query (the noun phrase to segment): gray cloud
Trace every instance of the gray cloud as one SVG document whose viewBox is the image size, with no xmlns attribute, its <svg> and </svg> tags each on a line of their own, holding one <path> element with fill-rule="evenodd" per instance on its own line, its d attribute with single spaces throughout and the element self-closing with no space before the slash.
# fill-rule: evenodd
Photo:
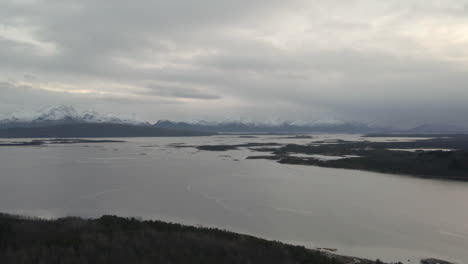
<svg viewBox="0 0 468 264">
<path fill-rule="evenodd" d="M 460 122 L 468 113 L 464 98 L 468 98 L 467 80 L 468 56 L 466 1 L 412 1 L 394 0 L 382 2 L 367 0 L 340 1 L 336 0 L 304 1 L 230 1 L 226 0 L 194 1 L 66 1 L 46 0 L 17 1 L 7 0 L 0 4 L 0 81 L 10 85 L 0 89 L 0 111 L 10 111 L 47 104 L 63 103 L 112 111 L 114 107 L 129 111 L 151 120 L 170 118 L 175 119 L 222 119 L 226 117 L 249 117 L 253 119 L 326 119 L 331 117 L 374 122 L 381 124 L 411 125 L 424 122 Z"/>
<path fill-rule="evenodd" d="M 215 95 L 211 94 L 202 92 L 196 89 L 185 87 L 173 86 L 169 86 L 154 84 L 145 86 L 151 90 L 148 93 L 164 97 L 184 98 L 187 99 L 208 99 L 206 100 L 215 99 L 219 99 L 222 97 Z"/>
</svg>

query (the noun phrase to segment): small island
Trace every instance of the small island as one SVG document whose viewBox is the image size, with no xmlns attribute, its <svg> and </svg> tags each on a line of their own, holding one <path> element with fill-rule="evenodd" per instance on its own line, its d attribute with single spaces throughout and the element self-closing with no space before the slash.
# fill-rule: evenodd
<svg viewBox="0 0 468 264">
<path fill-rule="evenodd" d="M 354 142 L 337 142 L 332 144 L 308 145 L 289 144 L 276 150 L 272 154 L 275 156 L 266 158 L 276 160 L 280 163 L 287 164 L 309 165 L 325 167 L 361 170 L 395 174 L 411 175 L 426 178 L 467 181 L 468 179 L 468 135 L 446 135 L 448 136 L 404 142 L 395 141 L 387 142 L 372 142 L 368 141 Z M 312 155 L 321 155 L 334 157 L 328 160 L 318 159 Z M 302 154 L 305 156 L 294 156 L 294 154 Z"/>
<path fill-rule="evenodd" d="M 56 139 L 50 139 L 23 141 L 0 141 L 0 147 L 3 146 L 9 146 L 7 147 L 16 146 L 43 146 L 53 144 L 68 144 L 91 143 L 122 143 L 126 141 L 118 140 L 96 139 L 90 139 L 68 138 L 58 138 Z"/>
<path fill-rule="evenodd" d="M 196 146 L 180 145 L 172 147 L 190 147 L 205 151 L 226 151 L 246 148 L 256 152 L 262 152 L 266 154 L 249 155 L 246 159 L 261 159 L 274 160 L 281 164 L 303 165 L 371 171 L 376 172 L 415 176 L 424 178 L 428 178 L 449 180 L 468 181 L 468 135 L 437 135 L 433 137 L 426 135 L 424 139 L 416 139 L 409 141 L 353 141 L 338 140 L 318 141 L 302 144 L 288 144 L 284 145 L 277 143 L 250 143 L 234 145 L 204 145 Z M 423 135 L 395 135 L 395 140 L 399 137 L 417 138 Z M 392 135 L 383 134 L 381 135 L 371 135 L 368 137 L 392 137 Z"/>
</svg>

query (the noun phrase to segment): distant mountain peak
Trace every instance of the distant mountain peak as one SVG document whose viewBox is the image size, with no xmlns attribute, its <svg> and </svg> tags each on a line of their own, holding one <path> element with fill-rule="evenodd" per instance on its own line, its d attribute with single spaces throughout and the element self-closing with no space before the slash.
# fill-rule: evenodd
<svg viewBox="0 0 468 264">
<path fill-rule="evenodd" d="M 441 124 L 423 124 L 408 130 L 403 131 L 406 133 L 466 133 L 468 132 L 468 128 L 464 126 L 459 125 Z"/>
<path fill-rule="evenodd" d="M 80 114 L 71 106 L 63 105 L 59 105 L 57 106 L 48 106 L 38 111 L 38 117 L 35 118 L 35 121 L 57 121 L 67 119 L 78 119 L 80 118 Z"/>
</svg>

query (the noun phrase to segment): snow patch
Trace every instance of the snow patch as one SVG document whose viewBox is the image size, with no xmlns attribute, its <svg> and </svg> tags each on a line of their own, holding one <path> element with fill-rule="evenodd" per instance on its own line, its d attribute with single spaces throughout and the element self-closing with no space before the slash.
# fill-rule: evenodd
<svg viewBox="0 0 468 264">
<path fill-rule="evenodd" d="M 74 107 L 65 105 L 59 105 L 57 106 L 48 106 L 43 108 L 36 112 L 30 112 L 26 111 L 22 112 L 15 112 L 5 115 L 0 115 L 0 124 L 7 125 L 23 124 L 58 123 L 62 123 L 66 122 L 71 123 L 107 123 L 130 124 L 144 124 L 144 122 L 138 120 L 132 115 L 126 115 L 110 113 L 105 114 L 101 114 L 93 110 L 77 111 Z"/>
</svg>

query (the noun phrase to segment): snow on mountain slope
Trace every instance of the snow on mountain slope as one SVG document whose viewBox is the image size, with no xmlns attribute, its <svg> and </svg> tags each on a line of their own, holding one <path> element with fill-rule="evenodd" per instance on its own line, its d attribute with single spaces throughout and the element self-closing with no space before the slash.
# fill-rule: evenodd
<svg viewBox="0 0 468 264">
<path fill-rule="evenodd" d="M 61 105 L 57 106 L 49 106 L 42 109 L 38 112 L 38 117 L 37 117 L 32 121 L 57 121 L 67 119 L 71 120 L 74 119 L 80 119 L 81 117 L 79 113 L 72 107 L 70 106 Z"/>
<path fill-rule="evenodd" d="M 58 106 L 50 106 L 43 108 L 36 112 L 16 112 L 6 115 L 0 115 L 0 125 L 4 126 L 12 126 L 19 125 L 24 126 L 33 125 L 50 124 L 73 123 L 108 123 L 131 124 L 145 124 L 142 122 L 137 120 L 132 116 L 108 113 L 109 114 L 101 114 L 95 111 L 90 110 L 82 111 L 77 111 L 73 106 L 60 105 Z"/>
<path fill-rule="evenodd" d="M 316 132 L 333 133 L 365 133 L 386 131 L 386 129 L 376 127 L 372 127 L 366 124 L 357 122 L 346 122 L 332 118 L 312 121 L 305 121 L 301 120 L 293 121 L 286 121 L 273 118 L 263 121 L 255 121 L 248 119 L 242 119 L 226 118 L 225 120 L 219 121 L 208 121 L 200 120 L 185 122 L 176 122 L 168 120 L 160 120 L 153 126 L 156 127 L 170 129 L 217 132 L 233 132 L 290 133 Z M 71 106 L 63 105 L 57 106 L 48 106 L 36 112 L 17 112 L 7 115 L 0 115 L 0 128 L 17 127 L 29 127 L 46 126 L 60 124 L 91 123 L 107 123 L 120 124 L 143 125 L 150 125 L 146 122 L 139 121 L 132 115 L 126 115 L 109 113 L 103 114 L 91 110 L 79 111 Z"/>
<path fill-rule="evenodd" d="M 333 120 L 308 122 L 300 121 L 293 122 L 283 121 L 277 121 L 273 122 L 269 121 L 263 122 L 255 122 L 244 120 L 233 120 L 217 122 L 196 121 L 188 122 L 175 122 L 167 120 L 159 120 L 154 126 L 161 128 L 178 129 L 202 131 L 221 132 L 229 132 L 227 133 L 237 132 L 248 133 L 246 132 L 259 133 L 303 133 L 312 132 L 335 133 L 367 133 L 383 131 L 384 129 L 381 128 L 371 127 L 366 124 L 355 122 L 346 122 Z"/>
<path fill-rule="evenodd" d="M 311 121 L 300 120 L 290 121 L 286 121 L 278 119 L 269 119 L 262 121 L 254 121 L 250 119 L 246 119 L 227 118 L 220 121 L 192 120 L 188 121 L 177 122 L 169 120 L 159 120 L 158 123 L 168 122 L 175 123 L 183 123 L 191 125 L 202 126 L 211 126 L 234 125 L 252 126 L 261 127 L 267 127 L 290 126 L 304 127 L 317 126 L 336 126 L 350 124 L 359 125 L 357 124 L 365 125 L 360 123 L 354 122 L 348 122 L 331 118 L 332 119 L 323 119 Z"/>
<path fill-rule="evenodd" d="M 324 127 L 331 126 L 356 125 L 366 125 L 361 123 L 353 122 L 348 122 L 337 120 L 322 120 L 308 121 L 300 120 L 292 121 L 270 120 L 261 121 L 243 120 L 234 120 L 212 121 L 206 121 L 203 120 L 199 121 L 193 121 L 183 122 L 191 125 L 204 126 L 212 126 L 235 125 L 241 126 L 262 127 L 279 127 L 284 126 L 307 127 L 315 127 L 320 126 Z M 172 122 L 168 120 L 164 121 Z"/>
</svg>

